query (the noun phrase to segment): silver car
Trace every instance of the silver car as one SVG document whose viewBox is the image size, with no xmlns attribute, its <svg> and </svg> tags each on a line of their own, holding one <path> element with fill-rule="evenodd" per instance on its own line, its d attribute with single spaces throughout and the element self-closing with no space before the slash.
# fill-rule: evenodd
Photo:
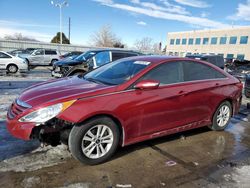
<svg viewBox="0 0 250 188">
<path fill-rule="evenodd" d="M 38 49 L 34 51 L 29 55 L 25 57 L 21 57 L 23 58 L 27 61 L 29 65 L 41 66 L 48 65 L 54 65 L 52 64 L 60 59 L 60 54 L 57 50 L 47 49 Z"/>
</svg>

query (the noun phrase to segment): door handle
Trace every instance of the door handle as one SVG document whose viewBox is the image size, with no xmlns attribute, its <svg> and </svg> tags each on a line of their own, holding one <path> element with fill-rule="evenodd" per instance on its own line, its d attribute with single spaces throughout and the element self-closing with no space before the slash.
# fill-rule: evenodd
<svg viewBox="0 0 250 188">
<path fill-rule="evenodd" d="M 187 92 L 182 90 L 178 92 L 178 95 L 187 95 L 189 93 Z"/>
</svg>

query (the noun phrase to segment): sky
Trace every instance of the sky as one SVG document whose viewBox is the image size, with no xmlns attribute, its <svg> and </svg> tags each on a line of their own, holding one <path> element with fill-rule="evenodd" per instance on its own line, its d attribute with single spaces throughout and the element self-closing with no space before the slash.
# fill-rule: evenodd
<svg viewBox="0 0 250 188">
<path fill-rule="evenodd" d="M 122 0 L 67 0 L 69 6 L 63 7 L 62 11 L 63 15 L 63 31 L 68 37 L 68 19 L 71 18 L 71 43 L 81 45 L 91 45 L 91 35 L 96 32 L 104 25 L 110 25 L 113 31 L 128 47 L 132 47 L 135 41 L 144 37 L 150 37 L 156 42 L 166 43 L 167 32 L 171 32 L 195 30 L 220 28 L 244 26 L 250 25 L 250 0 Z M 0 0 L 0 39 L 7 35 L 11 35 L 15 33 L 22 33 L 22 35 L 34 38 L 41 41 L 49 42 L 59 29 L 59 8 L 52 5 L 50 0 Z M 63 0 L 54 0 L 54 4 L 63 2 Z"/>
</svg>

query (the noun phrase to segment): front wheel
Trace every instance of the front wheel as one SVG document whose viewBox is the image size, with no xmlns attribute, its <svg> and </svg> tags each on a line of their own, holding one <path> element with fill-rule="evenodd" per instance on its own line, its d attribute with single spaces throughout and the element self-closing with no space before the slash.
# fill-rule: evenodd
<svg viewBox="0 0 250 188">
<path fill-rule="evenodd" d="M 75 158 L 83 163 L 94 165 L 107 161 L 114 153 L 118 145 L 120 135 L 119 130 L 115 122 L 111 119 L 107 117 L 99 117 L 91 120 L 79 126 L 74 126 L 70 132 L 69 141 L 69 148 L 74 158 Z"/>
<path fill-rule="evenodd" d="M 8 65 L 7 70 L 7 72 L 12 73 L 16 73 L 18 71 L 18 67 L 16 65 L 12 64 L 10 65 Z"/>
<path fill-rule="evenodd" d="M 214 114 L 213 119 L 212 126 L 210 128 L 217 131 L 224 130 L 228 125 L 230 121 L 230 119 L 232 115 L 232 107 L 230 103 L 231 102 L 226 101 L 224 102 L 222 102 Z"/>
</svg>

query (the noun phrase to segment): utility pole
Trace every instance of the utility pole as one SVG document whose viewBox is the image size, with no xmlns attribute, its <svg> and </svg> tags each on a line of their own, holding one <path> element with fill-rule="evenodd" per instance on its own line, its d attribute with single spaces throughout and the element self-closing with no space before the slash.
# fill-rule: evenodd
<svg viewBox="0 0 250 188">
<path fill-rule="evenodd" d="M 68 6 L 69 5 L 67 1 L 65 1 L 61 3 L 54 3 L 54 1 L 51 1 L 51 4 L 57 7 L 59 7 L 60 21 L 60 44 L 62 44 L 62 9 L 64 6 Z"/>
<path fill-rule="evenodd" d="M 71 27 L 71 18 L 69 16 L 69 26 L 68 24 L 69 29 L 68 27 L 69 31 L 67 32 L 69 32 L 68 34 L 69 44 L 70 42 Z"/>
</svg>

